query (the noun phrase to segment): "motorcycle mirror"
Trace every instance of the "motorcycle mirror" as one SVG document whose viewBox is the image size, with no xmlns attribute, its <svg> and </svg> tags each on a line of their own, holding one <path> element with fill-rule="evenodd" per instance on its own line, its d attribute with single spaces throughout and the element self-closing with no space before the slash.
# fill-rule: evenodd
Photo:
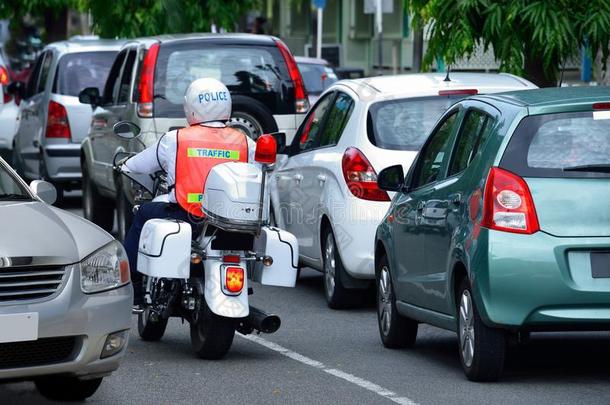
<svg viewBox="0 0 610 405">
<path fill-rule="evenodd" d="M 137 138 L 140 134 L 141 129 L 135 123 L 128 121 L 121 121 L 114 124 L 113 129 L 114 133 L 121 138 L 126 139 L 133 139 Z"/>
<path fill-rule="evenodd" d="M 277 148 L 277 144 L 275 138 L 271 135 L 267 134 L 263 134 L 258 138 L 256 142 L 255 159 L 256 162 L 264 164 L 272 164 L 276 162 Z"/>
<path fill-rule="evenodd" d="M 276 133 L 272 133 L 268 134 L 270 135 L 275 139 L 277 146 L 277 153 L 278 155 L 287 154 L 286 135 L 284 132 L 274 132 Z"/>
</svg>

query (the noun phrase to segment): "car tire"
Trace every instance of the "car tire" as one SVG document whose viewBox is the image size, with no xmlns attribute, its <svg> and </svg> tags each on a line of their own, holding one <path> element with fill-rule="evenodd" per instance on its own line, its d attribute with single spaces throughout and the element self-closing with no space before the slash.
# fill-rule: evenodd
<svg viewBox="0 0 610 405">
<path fill-rule="evenodd" d="M 112 200 L 99 194 L 95 185 L 89 176 L 86 164 L 82 164 L 82 191 L 83 209 L 85 218 L 99 226 L 106 231 L 111 232 L 113 228 L 114 218 L 114 204 Z"/>
<path fill-rule="evenodd" d="M 117 226 L 117 236 L 119 240 L 123 242 L 131 226 L 134 217 L 133 212 L 133 208 L 130 202 L 125 195 L 121 183 L 117 182 L 116 212 Z"/>
<path fill-rule="evenodd" d="M 202 296 L 200 307 L 196 312 L 196 315 L 190 324 L 190 331 L 192 347 L 197 356 L 202 359 L 213 360 L 217 360 L 223 358 L 231 348 L 235 333 L 235 324 L 233 319 L 222 317 L 213 313 L 209 308 Z"/>
<path fill-rule="evenodd" d="M 411 347 L 415 344 L 418 331 L 418 322 L 402 315 L 398 311 L 396 305 L 396 298 L 391 276 L 389 263 L 387 258 L 384 254 L 377 263 L 376 279 L 377 295 L 376 301 L 378 325 L 380 335 L 383 345 L 387 348 L 395 349 Z"/>
<path fill-rule="evenodd" d="M 361 290 L 353 290 L 345 288 L 342 282 L 342 277 L 344 277 L 345 271 L 337 246 L 333 232 L 329 225 L 323 231 L 322 247 L 324 282 L 324 290 L 328 306 L 333 309 L 343 309 L 348 308 L 354 305 Z"/>
<path fill-rule="evenodd" d="M 148 307 L 138 315 L 138 331 L 140 338 L 144 341 L 152 342 L 161 340 L 164 335 L 168 323 L 168 319 L 161 319 L 163 318 L 153 319 L 152 314 Z"/>
<path fill-rule="evenodd" d="M 61 376 L 49 376 L 39 378 L 35 380 L 35 386 L 41 395 L 48 399 L 58 401 L 82 401 L 92 396 L 97 390 L 102 382 L 103 378 L 98 378 L 82 380 L 75 377 Z"/>
<path fill-rule="evenodd" d="M 254 140 L 264 133 L 271 133 L 279 131 L 272 114 L 264 104 L 252 98 L 244 96 L 234 96 L 232 100 L 233 104 L 233 111 L 231 119 L 229 121 L 229 125 L 233 127 L 241 130 Z"/>
<path fill-rule="evenodd" d="M 482 321 L 474 301 L 469 279 L 465 278 L 460 285 L 457 296 L 456 311 L 458 326 L 458 339 L 460 360 L 464 371 L 468 379 L 472 381 L 496 381 L 500 376 L 503 370 L 506 351 L 506 333 L 503 329 L 489 327 Z"/>
</svg>

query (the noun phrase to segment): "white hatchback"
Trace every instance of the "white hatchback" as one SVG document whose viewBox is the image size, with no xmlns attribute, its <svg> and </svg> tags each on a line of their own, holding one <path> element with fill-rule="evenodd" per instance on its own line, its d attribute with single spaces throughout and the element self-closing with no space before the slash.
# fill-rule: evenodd
<svg viewBox="0 0 610 405">
<path fill-rule="evenodd" d="M 339 81 L 329 88 L 310 111 L 298 130 L 293 141 L 279 158 L 271 182 L 273 212 L 277 225 L 294 234 L 299 240 L 300 264 L 323 272 L 326 297 L 330 308 L 342 308 L 355 303 L 374 277 L 374 238 L 376 228 L 389 207 L 392 196 L 377 187 L 377 173 L 391 165 L 402 164 L 406 173 L 437 120 L 450 105 L 469 95 L 537 88 L 531 82 L 510 74 L 451 73 L 448 81 L 445 74 L 431 73 L 380 77 Z"/>
</svg>

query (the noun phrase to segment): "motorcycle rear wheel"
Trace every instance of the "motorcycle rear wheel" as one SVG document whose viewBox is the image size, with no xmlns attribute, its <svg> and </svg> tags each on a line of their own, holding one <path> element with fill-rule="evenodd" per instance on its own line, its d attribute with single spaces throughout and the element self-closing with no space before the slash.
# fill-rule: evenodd
<svg viewBox="0 0 610 405">
<path fill-rule="evenodd" d="M 213 360 L 217 360 L 223 358 L 228 352 L 233 342 L 235 331 L 235 323 L 233 319 L 219 316 L 213 313 L 203 301 L 197 317 L 195 321 L 191 322 L 190 327 L 191 341 L 193 349 L 197 356 L 202 359 Z"/>
</svg>

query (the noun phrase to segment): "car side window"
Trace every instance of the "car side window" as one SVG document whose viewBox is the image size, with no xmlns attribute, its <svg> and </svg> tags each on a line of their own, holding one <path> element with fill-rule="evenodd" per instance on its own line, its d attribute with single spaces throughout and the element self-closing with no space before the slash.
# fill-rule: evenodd
<svg viewBox="0 0 610 405">
<path fill-rule="evenodd" d="M 354 107 L 354 100 L 347 94 L 339 92 L 331 109 L 329 110 L 327 119 L 323 129 L 319 146 L 331 146 L 337 144 L 346 125 Z"/>
<path fill-rule="evenodd" d="M 131 49 L 128 54 L 122 72 L 119 89 L 118 90 L 118 95 L 116 104 L 125 104 L 129 102 L 130 91 L 133 68 L 136 57 L 136 49 Z"/>
<path fill-rule="evenodd" d="M 328 94 L 315 105 L 313 110 L 308 115 L 295 136 L 298 141 L 298 146 L 297 153 L 303 152 L 314 148 L 318 145 L 320 138 L 322 126 L 332 101 L 334 98 L 334 93 Z"/>
<path fill-rule="evenodd" d="M 50 70 L 51 64 L 53 59 L 53 55 L 51 51 L 47 51 L 49 52 L 45 52 L 45 56 L 41 66 L 40 72 L 40 76 L 37 87 L 36 94 L 43 92 L 45 89 Z"/>
<path fill-rule="evenodd" d="M 461 172 L 466 169 L 474 157 L 480 145 L 484 142 L 490 131 L 493 119 L 487 114 L 481 111 L 472 109 L 468 111 L 462 125 L 454 151 L 451 160 L 450 169 L 448 175 L 451 176 Z M 485 139 L 482 139 L 485 134 Z"/>
<path fill-rule="evenodd" d="M 451 142 L 451 137 L 458 113 L 457 110 L 445 119 L 443 123 L 433 132 L 421 153 L 417 163 L 418 167 L 413 181 L 412 188 L 418 188 L 437 181 L 441 179 L 441 171 L 444 162 L 450 152 Z"/>
<path fill-rule="evenodd" d="M 46 52 L 43 52 L 38 58 L 30 76 L 26 88 L 25 97 L 26 99 L 36 94 L 36 90 L 38 85 L 38 80 L 40 76 L 40 72 L 43 61 L 46 55 Z"/>
<path fill-rule="evenodd" d="M 112 66 L 104 88 L 104 92 L 102 100 L 102 105 L 108 105 L 112 103 L 114 98 L 113 97 L 115 93 L 114 91 L 119 81 L 121 69 L 127 53 L 127 51 L 123 49 L 117 56 Z"/>
</svg>

